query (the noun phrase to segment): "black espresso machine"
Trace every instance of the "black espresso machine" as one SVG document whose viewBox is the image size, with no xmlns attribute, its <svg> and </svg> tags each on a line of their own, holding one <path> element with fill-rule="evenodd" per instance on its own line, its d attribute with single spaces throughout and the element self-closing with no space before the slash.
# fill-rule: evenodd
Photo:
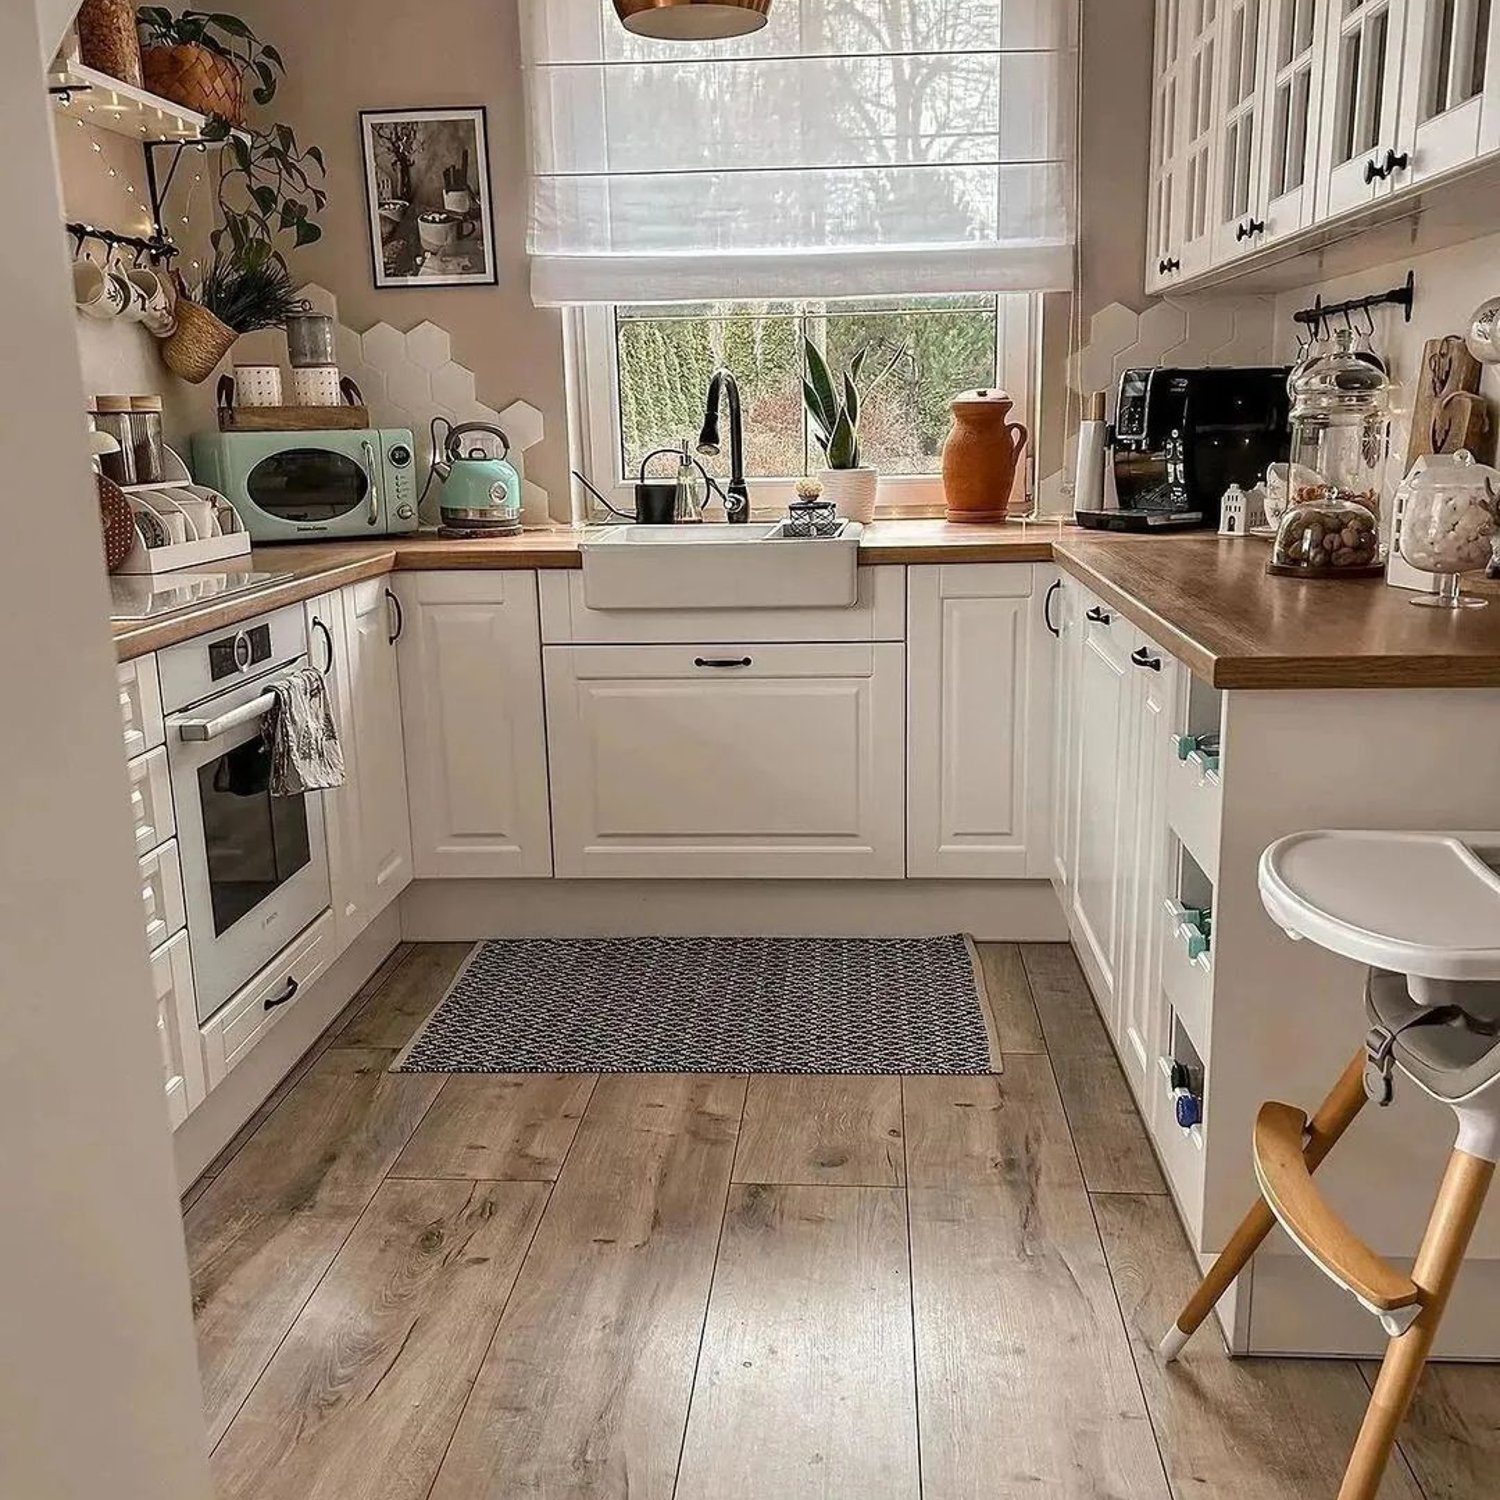
<svg viewBox="0 0 1500 1500">
<path fill-rule="evenodd" d="M 1137 531 L 1218 527 L 1222 494 L 1231 483 L 1247 488 L 1261 481 L 1269 463 L 1287 460 L 1290 446 L 1288 366 L 1202 368 L 1157 367 L 1126 370 L 1121 377 L 1111 443 L 1118 508 L 1077 512 L 1078 524 L 1099 529 Z"/>
</svg>

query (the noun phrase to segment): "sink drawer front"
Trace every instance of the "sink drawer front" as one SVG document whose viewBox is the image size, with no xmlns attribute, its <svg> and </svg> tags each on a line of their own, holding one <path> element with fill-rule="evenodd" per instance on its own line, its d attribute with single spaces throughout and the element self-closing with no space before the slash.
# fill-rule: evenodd
<svg viewBox="0 0 1500 1500">
<path fill-rule="evenodd" d="M 759 645 L 739 643 L 675 647 L 545 648 L 556 873 L 563 878 L 900 878 L 904 872 L 904 648 L 895 644 Z"/>
<path fill-rule="evenodd" d="M 580 570 L 551 570 L 540 573 L 542 640 L 547 644 L 705 644 L 827 641 L 903 641 L 905 630 L 905 569 L 898 566 L 861 567 L 857 570 L 858 598 L 851 607 L 825 608 L 606 610 L 590 608 L 585 601 L 583 575 Z"/>
</svg>

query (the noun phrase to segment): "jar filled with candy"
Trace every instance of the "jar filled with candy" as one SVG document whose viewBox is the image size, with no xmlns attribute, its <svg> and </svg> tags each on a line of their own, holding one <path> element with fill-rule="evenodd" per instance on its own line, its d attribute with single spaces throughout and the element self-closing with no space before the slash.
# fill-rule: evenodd
<svg viewBox="0 0 1500 1500">
<path fill-rule="evenodd" d="M 1397 493 L 1399 553 L 1411 566 L 1435 576 L 1434 592 L 1415 595 L 1411 602 L 1419 606 L 1448 608 L 1483 607 L 1487 600 L 1462 593 L 1461 575 L 1485 570 L 1491 561 L 1494 540 L 1500 527 L 1500 471 L 1476 462 L 1466 449 L 1451 455 L 1430 455 L 1419 459 Z"/>
<path fill-rule="evenodd" d="M 1381 482 L 1386 462 L 1391 386 L 1382 369 L 1355 352 L 1353 331 L 1344 328 L 1335 335 L 1333 350 L 1299 368 L 1291 384 L 1292 401 L 1289 503 L 1280 519 L 1268 571 L 1274 574 L 1317 577 L 1375 576 L 1382 571 L 1379 522 Z"/>
</svg>

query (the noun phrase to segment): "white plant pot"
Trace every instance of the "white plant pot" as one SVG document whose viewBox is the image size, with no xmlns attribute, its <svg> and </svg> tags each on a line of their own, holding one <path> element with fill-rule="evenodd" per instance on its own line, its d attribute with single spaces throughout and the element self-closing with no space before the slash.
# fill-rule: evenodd
<svg viewBox="0 0 1500 1500">
<path fill-rule="evenodd" d="M 874 519 L 879 473 L 869 466 L 851 469 L 823 469 L 817 476 L 823 487 L 822 498 L 834 504 L 838 516 L 867 525 Z"/>
</svg>

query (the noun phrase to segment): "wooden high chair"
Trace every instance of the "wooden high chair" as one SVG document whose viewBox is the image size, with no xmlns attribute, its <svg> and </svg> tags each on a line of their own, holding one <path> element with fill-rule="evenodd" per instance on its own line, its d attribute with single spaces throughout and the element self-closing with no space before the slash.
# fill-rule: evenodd
<svg viewBox="0 0 1500 1500">
<path fill-rule="evenodd" d="M 1278 1221 L 1304 1254 L 1380 1320 L 1390 1340 L 1337 1500 L 1373 1500 L 1420 1378 L 1491 1182 L 1500 1150 L 1500 846 L 1500 834 L 1313 832 L 1283 838 L 1264 851 L 1259 870 L 1260 895 L 1270 915 L 1289 934 L 1370 966 L 1365 1000 L 1370 1026 L 1365 1041 L 1311 1121 L 1294 1105 L 1264 1103 L 1254 1126 L 1253 1154 L 1261 1198 L 1247 1214 L 1159 1347 L 1164 1360 L 1172 1362 Z M 1312 1175 L 1366 1103 L 1391 1104 L 1396 1072 L 1455 1111 L 1457 1136 L 1411 1275 L 1403 1273 L 1359 1239 L 1317 1189 Z"/>
</svg>

